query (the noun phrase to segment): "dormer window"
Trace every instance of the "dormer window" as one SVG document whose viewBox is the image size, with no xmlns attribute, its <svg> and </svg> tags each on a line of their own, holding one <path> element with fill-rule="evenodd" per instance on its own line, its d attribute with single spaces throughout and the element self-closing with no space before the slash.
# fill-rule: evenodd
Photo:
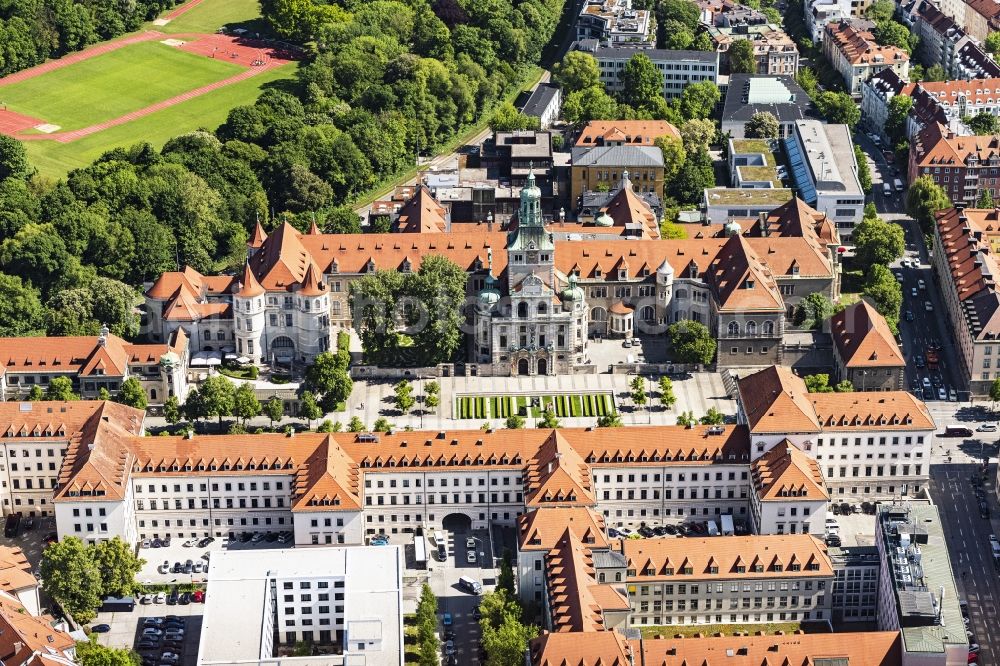
<svg viewBox="0 0 1000 666">
<path fill-rule="evenodd" d="M 755 283 L 756 282 L 752 279 L 747 279 L 744 284 L 744 288 L 747 289 L 754 289 Z"/>
<path fill-rule="evenodd" d="M 627 274 L 625 270 L 623 269 L 619 269 L 618 274 L 618 279 L 623 281 L 627 279 Z"/>
<path fill-rule="evenodd" d="M 602 276 L 602 271 L 600 267 L 596 267 L 594 270 L 594 274 L 596 278 L 601 278 Z"/>
<path fill-rule="evenodd" d="M 402 262 L 401 268 L 401 272 L 406 273 L 412 272 L 411 271 L 411 264 L 409 260 L 407 259 Z"/>
<path fill-rule="evenodd" d="M 373 260 L 369 259 L 366 266 L 366 272 L 370 273 L 375 272 L 375 264 Z"/>
</svg>

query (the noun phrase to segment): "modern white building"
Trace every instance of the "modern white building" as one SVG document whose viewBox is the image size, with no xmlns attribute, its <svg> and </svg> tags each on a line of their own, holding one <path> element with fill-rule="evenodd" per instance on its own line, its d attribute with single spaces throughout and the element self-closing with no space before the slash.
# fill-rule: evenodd
<svg viewBox="0 0 1000 666">
<path fill-rule="evenodd" d="M 403 663 L 402 600 L 403 552 L 400 546 L 363 546 L 253 551 L 221 551 L 212 554 L 197 665 L 201 666 L 239 664 L 284 664 L 291 666 L 396 666 Z M 291 653 L 297 642 L 308 642 L 319 655 L 298 657 Z"/>
<path fill-rule="evenodd" d="M 639 10 L 633 8 L 631 0 L 585 0 L 576 23 L 577 39 L 595 39 L 601 42 L 618 45 L 627 44 L 649 48 L 655 44 L 655 23 L 652 12 L 647 9 Z"/>
<path fill-rule="evenodd" d="M 865 196 L 858 177 L 858 167 L 850 129 L 844 124 L 828 124 L 817 120 L 808 119 L 796 121 L 793 133 L 784 140 L 792 176 L 801 197 L 806 203 L 829 216 L 835 223 L 841 238 L 849 239 L 855 225 L 862 220 L 865 202 Z"/>
<path fill-rule="evenodd" d="M 623 90 L 622 73 L 626 64 L 634 55 L 641 54 L 647 56 L 661 73 L 663 81 L 663 94 L 667 99 L 679 97 L 688 84 L 705 81 L 717 82 L 719 75 L 719 53 L 712 51 L 668 50 L 621 45 L 602 46 L 596 41 L 588 39 L 577 43 L 576 48 L 591 53 L 597 61 L 600 71 L 600 80 L 609 93 L 619 92 Z"/>
</svg>

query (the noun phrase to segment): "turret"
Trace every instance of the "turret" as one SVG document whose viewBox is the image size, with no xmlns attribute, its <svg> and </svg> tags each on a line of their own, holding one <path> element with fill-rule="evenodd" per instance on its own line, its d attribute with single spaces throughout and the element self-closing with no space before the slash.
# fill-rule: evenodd
<svg viewBox="0 0 1000 666">
<path fill-rule="evenodd" d="M 329 319 L 329 287 L 326 283 L 320 270 L 314 263 L 310 261 L 302 280 L 296 291 L 297 315 L 299 334 L 298 350 L 309 360 L 316 354 L 329 349 L 330 332 Z"/>
<path fill-rule="evenodd" d="M 248 258 L 253 257 L 267 239 L 267 235 L 258 219 L 253 232 L 247 243 L 248 251 Z"/>
<path fill-rule="evenodd" d="M 263 351 L 261 341 L 264 330 L 265 320 L 264 296 L 266 292 L 247 263 L 233 294 L 233 304 L 235 328 L 237 343 L 237 353 L 251 359 L 255 363 L 259 363 Z"/>
</svg>

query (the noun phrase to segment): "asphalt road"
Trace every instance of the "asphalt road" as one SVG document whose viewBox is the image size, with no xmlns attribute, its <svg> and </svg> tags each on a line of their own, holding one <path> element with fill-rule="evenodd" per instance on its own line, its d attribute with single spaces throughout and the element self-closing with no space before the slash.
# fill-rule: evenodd
<svg viewBox="0 0 1000 666">
<path fill-rule="evenodd" d="M 993 476 L 986 482 L 985 495 L 992 511 L 993 519 L 985 519 L 980 516 L 976 494 L 970 478 L 980 468 L 978 464 L 954 465 L 932 465 L 931 470 L 931 494 L 940 511 L 953 568 L 960 595 L 968 602 L 974 636 L 971 640 L 982 646 L 978 662 L 982 666 L 993 666 L 1000 663 L 1000 614 L 996 605 L 1000 598 L 1000 577 L 993 560 L 989 537 L 990 533 L 1000 533 L 997 527 L 997 501 L 991 488 Z"/>
<path fill-rule="evenodd" d="M 891 265 L 892 272 L 902 277 L 903 304 L 899 327 L 904 356 L 908 362 L 906 370 L 906 386 L 912 390 L 920 387 L 920 397 L 928 401 L 939 401 L 938 389 L 943 388 L 947 394 L 952 387 L 960 394 L 964 389 L 956 353 L 946 322 L 946 312 L 938 284 L 933 278 L 928 251 L 918 224 L 905 214 L 904 192 L 897 192 L 894 187 L 888 197 L 884 194 L 883 183 L 892 183 L 895 178 L 904 178 L 894 166 L 888 164 L 880 150 L 865 136 L 858 133 L 855 139 L 869 157 L 873 186 L 873 199 L 882 219 L 900 224 L 904 230 L 906 242 L 906 252 L 903 258 Z M 940 345 L 938 368 L 917 367 L 916 358 L 918 354 L 926 357 L 927 345 Z M 930 382 L 931 390 L 925 391 L 924 378 Z M 903 260 L 919 265 L 901 266 Z M 924 289 L 919 288 L 920 279 L 924 284 Z M 932 309 L 927 309 L 927 301 Z"/>
</svg>

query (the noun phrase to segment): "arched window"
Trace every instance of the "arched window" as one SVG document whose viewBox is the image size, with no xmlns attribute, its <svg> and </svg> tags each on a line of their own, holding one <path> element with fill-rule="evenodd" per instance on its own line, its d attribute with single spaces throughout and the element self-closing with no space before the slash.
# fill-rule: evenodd
<svg viewBox="0 0 1000 666">
<path fill-rule="evenodd" d="M 765 321 L 762 326 L 762 330 L 764 335 L 774 335 L 774 323 L 771 321 Z"/>
<path fill-rule="evenodd" d="M 757 325 L 755 321 L 751 321 L 746 324 L 746 333 L 748 336 L 752 336 L 756 335 L 757 329 Z"/>
<path fill-rule="evenodd" d="M 150 389 L 150 397 L 153 401 L 157 399 L 157 393 L 156 389 Z"/>
<path fill-rule="evenodd" d="M 730 322 L 728 326 L 728 334 L 731 336 L 735 336 L 739 335 L 739 324 L 736 322 Z"/>
<path fill-rule="evenodd" d="M 649 322 L 653 322 L 655 319 L 655 309 L 651 306 L 646 305 L 641 309 L 640 318 L 642 321 Z"/>
</svg>

